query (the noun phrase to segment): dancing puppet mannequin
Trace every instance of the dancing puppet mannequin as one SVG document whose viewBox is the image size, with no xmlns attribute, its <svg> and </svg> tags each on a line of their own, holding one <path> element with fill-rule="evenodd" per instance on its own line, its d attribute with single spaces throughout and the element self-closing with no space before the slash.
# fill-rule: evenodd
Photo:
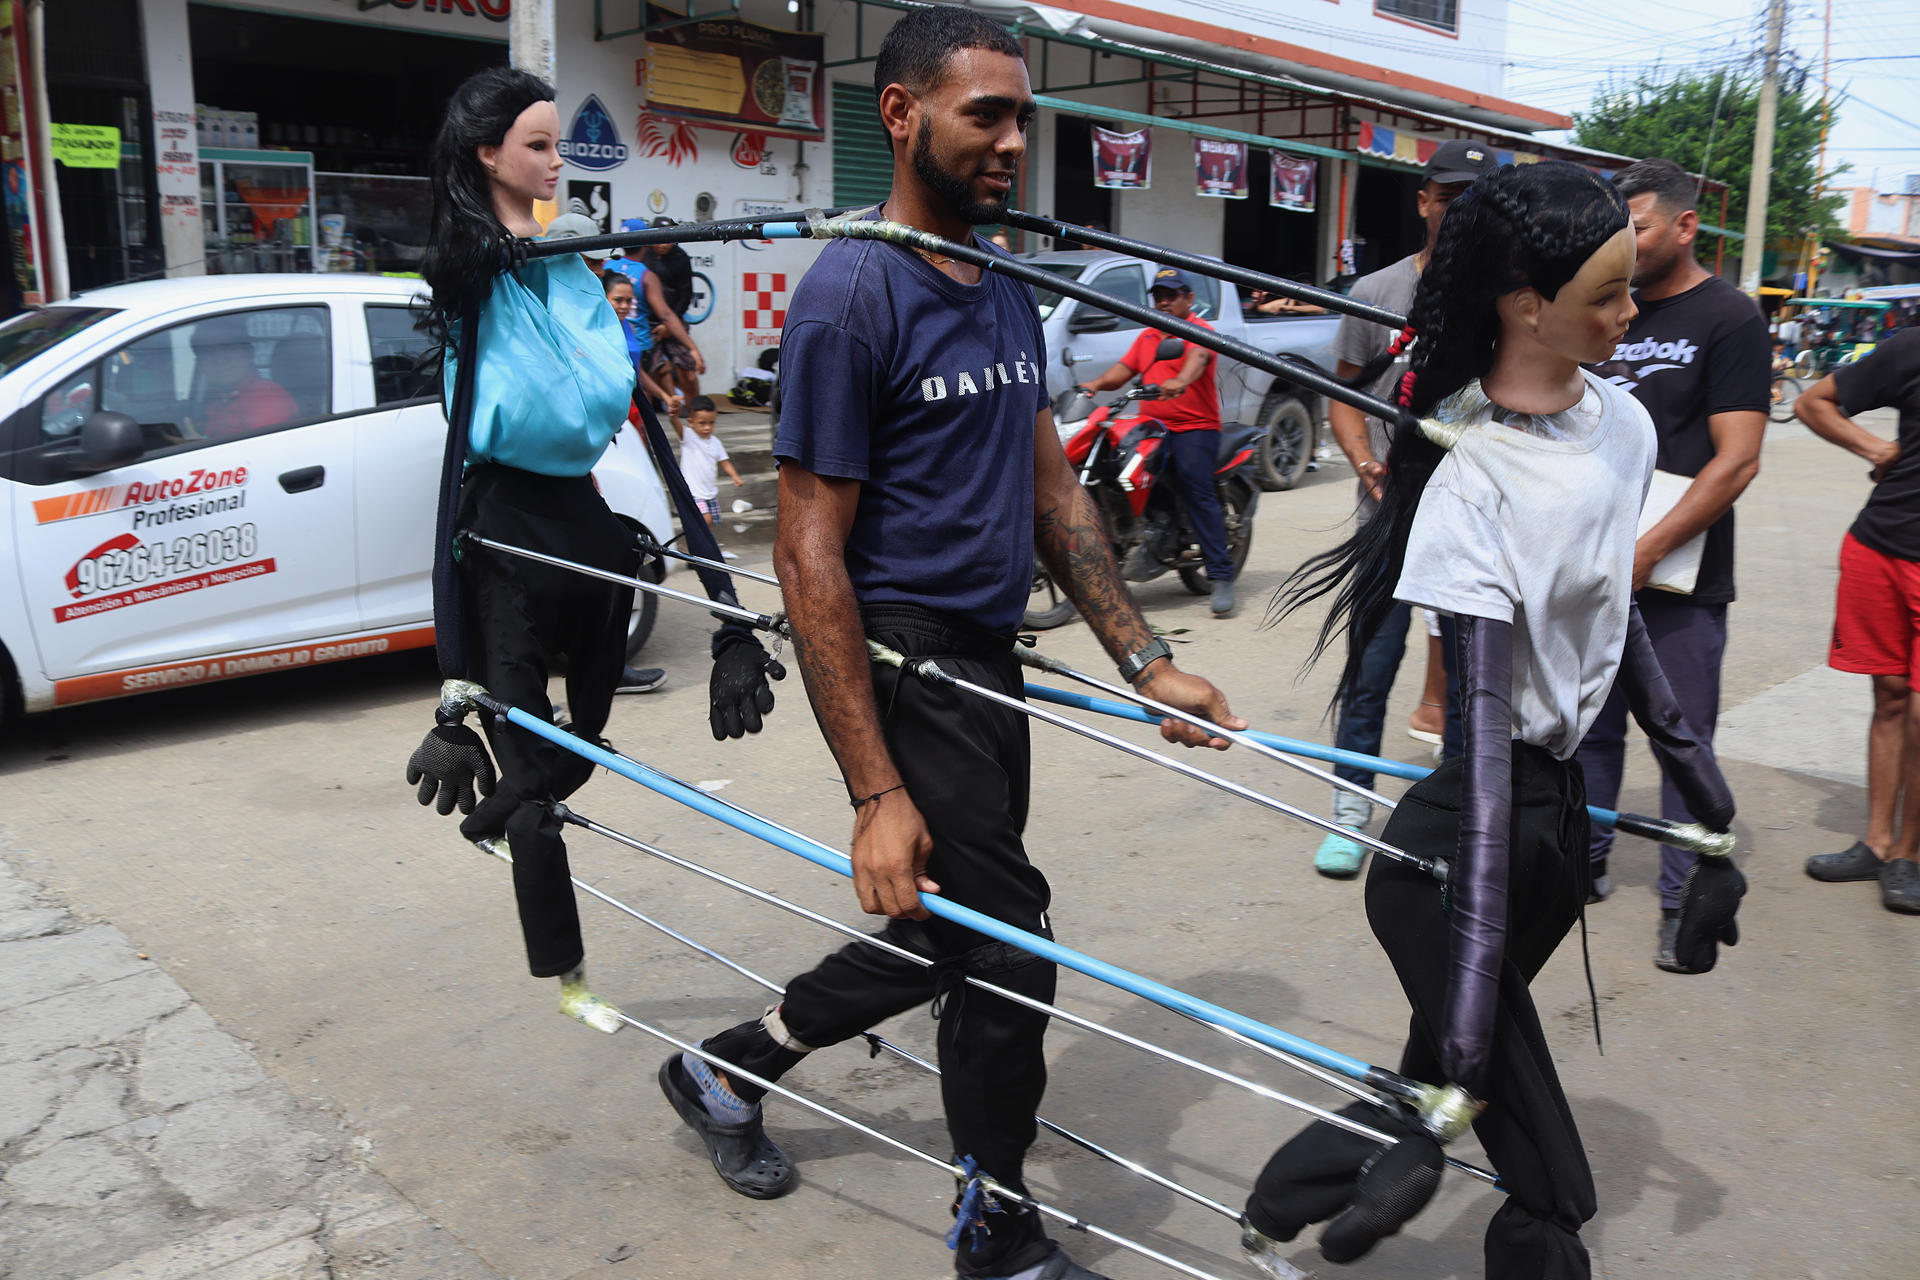
<svg viewBox="0 0 1920 1280">
<path fill-rule="evenodd" d="M 454 93 L 431 156 L 432 224 L 421 270 L 433 293 L 427 321 L 444 346 L 450 432 L 436 542 L 434 614 L 443 675 L 471 679 L 505 702 L 551 721 L 548 676 L 563 653 L 573 733 L 598 739 L 623 671 L 633 589 L 457 542 L 455 528 L 629 577 L 640 568 L 635 536 L 608 508 L 589 474 L 629 412 L 636 380 L 619 319 L 594 275 L 576 253 L 509 263 L 510 239 L 540 235 L 534 203 L 551 198 L 563 163 L 557 150 L 560 128 L 552 87 L 526 72 L 493 68 L 470 77 Z M 579 756 L 492 719 L 486 730 L 500 769 L 499 785 L 478 737 L 463 725 L 460 699 L 447 698 L 436 725 L 408 763 L 407 778 L 443 815 L 461 807 L 463 836 L 487 844 L 505 835 L 531 974 L 562 979 L 562 1012 L 606 1032 L 620 1029 L 616 1010 L 587 989 L 582 938 L 560 821 L 551 808 L 585 783 L 593 767 Z M 780 673 L 749 633 L 715 639 L 714 720 L 757 730 L 773 702 L 766 675 Z"/>
<path fill-rule="evenodd" d="M 1331 592 L 1335 598 L 1319 644 L 1347 629 L 1349 675 L 1394 599 L 1452 614 L 1457 623 L 1466 753 L 1410 788 L 1383 834 L 1393 845 L 1450 862 L 1446 886 L 1395 861 L 1375 860 L 1365 892 L 1370 925 L 1390 957 L 1414 1011 L 1401 1068 L 1411 1078 L 1452 1082 L 1480 1102 L 1474 1126 L 1509 1196 L 1485 1234 L 1486 1275 L 1502 1280 L 1553 1280 L 1590 1274 L 1579 1227 L 1595 1213 L 1594 1182 L 1527 988 L 1579 916 L 1587 891 L 1587 814 L 1575 749 L 1620 674 L 1637 718 L 1684 778 L 1694 813 L 1724 832 L 1735 810 L 1710 751 L 1687 732 L 1631 602 L 1636 521 L 1655 463 L 1654 427 L 1635 399 L 1580 367 L 1607 357 L 1635 312 L 1629 291 L 1635 248 L 1624 199 L 1587 170 L 1560 162 L 1495 170 L 1454 201 L 1392 357 L 1411 343 L 1411 365 L 1398 390 L 1406 421 L 1396 434 L 1379 515 L 1340 547 L 1308 562 L 1282 591 L 1286 611 Z M 1442 1160 L 1436 1136 L 1413 1127 L 1390 1149 L 1318 1122 L 1281 1147 L 1262 1172 L 1246 1207 L 1244 1246 L 1268 1276 L 1299 1275 L 1278 1248 L 1312 1222 L 1332 1219 L 1320 1239 L 1327 1260 L 1352 1262 L 1422 1208 L 1437 1186 Z M 1733 942 L 1740 875 L 1725 858 L 1708 858 L 1689 892 L 1686 952 L 1695 972 L 1712 967 L 1717 941 Z"/>
</svg>

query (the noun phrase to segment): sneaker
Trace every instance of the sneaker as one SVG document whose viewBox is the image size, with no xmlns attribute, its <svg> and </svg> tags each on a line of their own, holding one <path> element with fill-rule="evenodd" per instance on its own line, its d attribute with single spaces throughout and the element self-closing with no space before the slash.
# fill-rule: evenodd
<svg viewBox="0 0 1920 1280">
<path fill-rule="evenodd" d="M 1337 879 L 1352 879 L 1359 873 L 1367 852 L 1366 847 L 1346 835 L 1331 831 L 1324 838 L 1315 855 L 1314 865 L 1318 874 Z"/>
<path fill-rule="evenodd" d="M 1212 582 L 1210 609 L 1215 618 L 1229 615 L 1235 609 L 1236 597 L 1234 585 L 1231 580 Z"/>
<path fill-rule="evenodd" d="M 667 673 L 662 669 L 651 668 L 639 669 L 628 666 L 623 668 L 622 676 L 614 691 L 617 694 L 642 694 L 652 692 L 662 688 L 667 681 Z"/>
<path fill-rule="evenodd" d="M 1893 858 L 1881 863 L 1878 872 L 1883 904 L 1887 910 L 1905 914 L 1920 914 L 1920 865 L 1910 858 Z"/>
<path fill-rule="evenodd" d="M 1610 875 L 1602 873 L 1593 877 L 1586 901 L 1588 905 L 1596 905 L 1605 901 L 1613 894 L 1613 887 Z"/>
<path fill-rule="evenodd" d="M 1663 909 L 1659 925 L 1658 944 L 1654 961 L 1657 967 L 1667 972 L 1686 973 L 1687 969 L 1679 963 L 1677 956 L 1677 938 L 1679 921 L 1677 909 Z"/>
<path fill-rule="evenodd" d="M 1825 882 L 1854 882 L 1881 879 L 1883 862 L 1864 842 L 1857 842 L 1843 852 L 1811 856 L 1805 863 L 1805 872 L 1812 878 Z"/>
<path fill-rule="evenodd" d="M 724 561 L 738 561 L 740 557 L 735 553 L 722 549 L 721 556 Z"/>
</svg>

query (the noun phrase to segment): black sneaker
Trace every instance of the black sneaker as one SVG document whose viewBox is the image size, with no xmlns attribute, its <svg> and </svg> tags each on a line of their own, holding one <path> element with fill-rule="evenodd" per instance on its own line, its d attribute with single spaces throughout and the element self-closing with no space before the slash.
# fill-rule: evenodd
<svg viewBox="0 0 1920 1280">
<path fill-rule="evenodd" d="M 638 669 L 629 666 L 623 668 L 622 676 L 614 691 L 617 694 L 642 694 L 655 691 L 663 687 L 668 678 L 665 670 L 652 668 Z"/>
<path fill-rule="evenodd" d="M 1654 961 L 1657 967 L 1667 972 L 1684 973 L 1689 971 L 1679 963 L 1676 946 L 1679 922 L 1677 909 L 1663 909 L 1658 932 L 1658 944 Z"/>
<path fill-rule="evenodd" d="M 1607 859 L 1601 859 L 1591 864 L 1590 883 L 1589 890 L 1586 900 L 1587 905 L 1596 905 L 1607 900 L 1613 894 L 1613 885 L 1608 870 Z"/>
<path fill-rule="evenodd" d="M 1894 858 L 1881 863 L 1878 872 L 1883 904 L 1888 910 L 1905 914 L 1920 914 L 1920 866 L 1914 859 Z"/>
<path fill-rule="evenodd" d="M 1843 852 L 1811 856 L 1805 863 L 1806 875 L 1824 882 L 1851 882 L 1875 880 L 1881 877 L 1882 860 L 1863 842 L 1857 842 Z"/>
</svg>

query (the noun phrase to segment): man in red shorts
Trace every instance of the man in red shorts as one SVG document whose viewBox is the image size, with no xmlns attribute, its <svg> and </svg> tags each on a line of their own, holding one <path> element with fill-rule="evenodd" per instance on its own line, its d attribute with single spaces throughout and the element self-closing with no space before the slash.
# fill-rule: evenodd
<svg viewBox="0 0 1920 1280">
<path fill-rule="evenodd" d="M 1812 878 L 1829 882 L 1878 880 L 1886 909 L 1920 915 L 1920 711 L 1920 698 L 1913 690 L 1920 677 L 1920 328 L 1900 331 L 1857 364 L 1842 367 L 1799 397 L 1795 415 L 1817 434 L 1868 461 L 1875 484 L 1869 498 L 1842 543 L 1836 617 L 1828 665 L 1838 670 L 1869 675 L 1873 681 L 1874 711 L 1868 738 L 1868 827 L 1865 837 L 1843 852 L 1810 857 L 1805 868 Z M 1852 416 L 1877 408 L 1896 408 L 1899 414 L 1897 439 L 1886 441 L 1852 422 Z"/>
</svg>

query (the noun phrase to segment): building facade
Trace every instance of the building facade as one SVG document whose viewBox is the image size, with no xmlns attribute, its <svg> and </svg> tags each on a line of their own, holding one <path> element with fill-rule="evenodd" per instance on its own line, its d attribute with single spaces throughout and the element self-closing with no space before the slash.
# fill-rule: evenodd
<svg viewBox="0 0 1920 1280">
<path fill-rule="evenodd" d="M 1441 140 L 1469 137 L 1516 161 L 1564 154 L 1606 169 L 1617 159 L 1538 145 L 1529 135 L 1569 121 L 1502 98 L 1506 0 L 1166 0 L 1154 5 L 1087 0 L 1055 5 L 973 0 L 1023 39 L 1040 109 L 1017 194 L 1020 207 L 1315 282 L 1379 267 L 1419 245 L 1413 206 L 1420 166 Z M 271 270 L 411 271 L 426 231 L 426 153 L 450 90 L 474 69 L 507 62 L 511 0 L 93 0 L 49 33 L 47 73 L 55 121 L 120 129 L 119 168 L 58 171 L 75 290 L 158 273 Z M 708 17 L 649 0 L 552 0 L 554 73 L 568 161 L 558 195 L 613 229 L 634 218 L 700 220 L 872 202 L 885 194 L 890 157 L 873 108 L 872 59 L 903 0 L 738 0 Z M 701 289 L 692 312 L 711 367 L 746 365 L 777 339 L 786 298 L 816 247 L 787 242 L 690 245 Z M 1117 137 L 1125 160 L 1103 167 L 1099 147 Z M 1019 249 L 1050 247 L 1023 235 Z"/>
</svg>

